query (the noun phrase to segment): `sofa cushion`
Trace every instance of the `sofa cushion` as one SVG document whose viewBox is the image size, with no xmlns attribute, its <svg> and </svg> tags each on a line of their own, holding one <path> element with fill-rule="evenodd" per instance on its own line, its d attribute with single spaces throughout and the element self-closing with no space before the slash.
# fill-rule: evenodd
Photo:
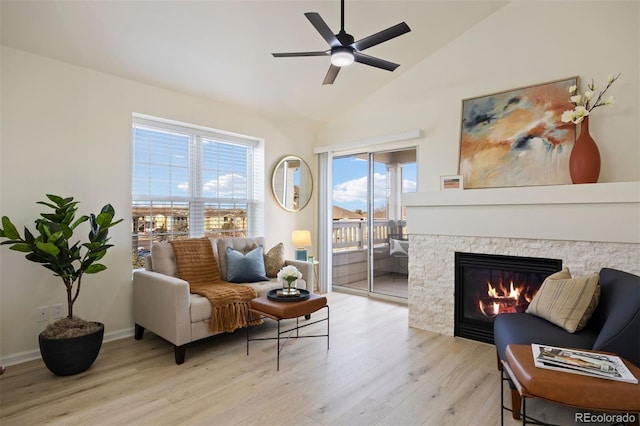
<svg viewBox="0 0 640 426">
<path fill-rule="evenodd" d="M 210 240 L 207 238 L 194 238 L 192 239 L 170 241 L 175 254 L 177 268 L 179 277 L 189 283 L 191 288 L 215 283 L 220 281 L 220 274 L 218 269 L 218 265 L 214 256 Z"/>
<path fill-rule="evenodd" d="M 226 247 L 230 247 L 242 253 L 246 253 L 252 250 L 254 244 L 264 246 L 264 237 L 250 237 L 246 238 L 238 237 L 232 238 L 221 238 L 215 241 L 217 248 L 217 256 L 221 279 L 224 281 L 228 281 L 227 274 Z"/>
<path fill-rule="evenodd" d="M 212 307 L 210 301 L 206 297 L 196 294 L 191 293 L 190 298 L 190 312 L 191 322 L 194 323 L 204 321 L 208 324 L 211 318 L 212 311 Z"/>
<path fill-rule="evenodd" d="M 583 329 L 597 306 L 600 292 L 599 281 L 599 276 L 596 272 L 587 277 L 577 278 L 570 278 L 568 269 L 564 268 L 563 270 L 548 277 L 538 291 L 527 309 L 525 313 L 536 315 L 572 333 Z M 568 274 L 569 278 L 565 278 Z"/>
<path fill-rule="evenodd" d="M 157 272 L 162 274 L 176 277 L 178 276 L 178 272 L 173 248 L 171 244 L 167 242 L 162 242 L 151 245 L 151 264 L 154 272 Z"/>
<path fill-rule="evenodd" d="M 284 267 L 285 263 L 284 246 L 282 242 L 280 242 L 269 250 L 268 252 L 264 254 L 264 261 L 266 273 L 266 276 L 270 278 L 275 278 L 280 270 Z"/>
<path fill-rule="evenodd" d="M 266 276 L 262 245 L 250 251 L 246 255 L 229 247 L 226 248 L 227 269 L 227 281 L 234 283 L 246 283 L 269 280 Z"/>
</svg>

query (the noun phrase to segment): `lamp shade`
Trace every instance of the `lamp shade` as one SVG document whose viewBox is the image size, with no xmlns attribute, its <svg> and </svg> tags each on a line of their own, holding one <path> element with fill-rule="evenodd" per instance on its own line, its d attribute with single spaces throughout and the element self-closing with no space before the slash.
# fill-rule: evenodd
<svg viewBox="0 0 640 426">
<path fill-rule="evenodd" d="M 306 247 L 311 245 L 311 240 L 310 231 L 306 230 L 294 230 L 292 234 L 292 242 L 296 248 L 301 248 Z"/>
</svg>

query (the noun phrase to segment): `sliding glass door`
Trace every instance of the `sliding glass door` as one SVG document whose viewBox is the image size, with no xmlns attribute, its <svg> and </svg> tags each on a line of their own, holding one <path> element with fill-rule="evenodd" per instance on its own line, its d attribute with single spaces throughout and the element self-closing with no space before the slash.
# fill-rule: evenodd
<svg viewBox="0 0 640 426">
<path fill-rule="evenodd" d="M 416 150 L 413 148 L 393 151 L 360 153 L 334 157 L 332 190 L 333 212 L 332 243 L 332 284 L 335 289 L 367 294 L 373 293 L 406 299 L 408 278 L 408 236 L 406 232 L 406 213 L 401 203 L 402 193 L 415 191 L 417 175 L 416 166 Z"/>
</svg>

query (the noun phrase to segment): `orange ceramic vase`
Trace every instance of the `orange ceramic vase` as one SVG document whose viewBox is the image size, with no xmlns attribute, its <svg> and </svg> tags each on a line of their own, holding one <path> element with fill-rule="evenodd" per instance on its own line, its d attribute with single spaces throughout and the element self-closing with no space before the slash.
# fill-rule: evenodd
<svg viewBox="0 0 640 426">
<path fill-rule="evenodd" d="M 574 184 L 591 183 L 597 183 L 601 166 L 599 150 L 595 142 L 589 133 L 589 117 L 587 116 L 582 120 L 580 128 L 580 135 L 576 140 L 570 156 L 570 176 Z"/>
</svg>

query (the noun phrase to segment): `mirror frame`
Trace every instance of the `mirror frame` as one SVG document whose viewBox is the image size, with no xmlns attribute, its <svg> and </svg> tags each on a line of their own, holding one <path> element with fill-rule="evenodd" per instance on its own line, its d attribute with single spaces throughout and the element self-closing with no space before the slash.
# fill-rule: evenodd
<svg viewBox="0 0 640 426">
<path fill-rule="evenodd" d="M 289 155 L 282 158 L 273 169 L 271 182 L 272 194 L 279 206 L 287 211 L 293 212 L 297 212 L 306 207 L 310 200 L 313 192 L 313 179 L 311 170 L 307 163 L 300 157 L 292 155 Z M 299 162 L 299 173 L 303 174 L 303 170 L 307 171 L 309 185 L 307 198 L 305 200 L 301 199 L 298 200 L 298 208 L 293 208 L 287 207 L 285 201 L 280 199 L 281 198 L 277 195 L 282 192 L 277 190 L 276 186 L 277 182 L 276 181 L 278 177 L 280 169 L 285 167 L 288 162 L 293 161 Z"/>
</svg>

